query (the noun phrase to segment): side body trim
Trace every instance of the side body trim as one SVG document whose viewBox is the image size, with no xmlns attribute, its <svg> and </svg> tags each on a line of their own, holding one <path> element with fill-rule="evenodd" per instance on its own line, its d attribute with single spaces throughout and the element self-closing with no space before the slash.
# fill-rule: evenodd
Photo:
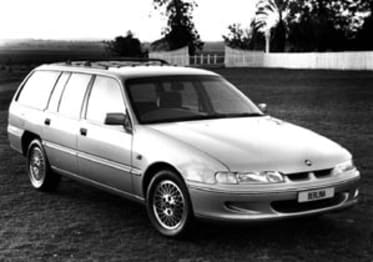
<svg viewBox="0 0 373 262">
<path fill-rule="evenodd" d="M 52 166 L 52 169 L 56 172 L 71 178 L 93 186 L 100 189 L 104 190 L 110 193 L 114 193 L 115 194 L 126 198 L 131 199 L 143 204 L 146 201 L 143 197 L 126 192 L 118 189 L 98 182 L 84 177 L 82 177 L 74 173 L 69 172 L 59 168 Z"/>
<path fill-rule="evenodd" d="M 61 151 L 81 158 L 86 160 L 114 168 L 137 176 L 141 176 L 142 175 L 142 171 L 140 169 L 126 165 L 106 159 L 82 152 L 75 150 L 53 143 L 47 141 L 43 141 L 43 145 L 53 149 Z"/>
</svg>

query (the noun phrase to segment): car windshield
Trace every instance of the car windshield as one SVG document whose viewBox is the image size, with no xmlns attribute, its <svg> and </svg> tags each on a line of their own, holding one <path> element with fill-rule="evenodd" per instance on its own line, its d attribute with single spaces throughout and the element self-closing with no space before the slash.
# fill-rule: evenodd
<svg viewBox="0 0 373 262">
<path fill-rule="evenodd" d="M 185 121 L 202 120 L 208 119 L 223 118 L 245 117 L 262 116 L 263 114 L 251 101 L 231 84 L 221 77 L 215 76 L 187 75 L 189 76 L 166 76 L 136 79 L 127 80 L 125 84 L 134 111 L 139 122 L 143 124 Z"/>
</svg>

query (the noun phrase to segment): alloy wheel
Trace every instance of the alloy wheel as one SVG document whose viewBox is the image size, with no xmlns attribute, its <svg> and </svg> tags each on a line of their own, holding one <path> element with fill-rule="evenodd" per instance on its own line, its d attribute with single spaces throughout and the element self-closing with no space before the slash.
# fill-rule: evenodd
<svg viewBox="0 0 373 262">
<path fill-rule="evenodd" d="M 164 180 L 157 184 L 154 191 L 153 198 L 153 211 L 156 219 L 159 224 L 164 228 L 168 230 L 174 230 L 178 228 L 186 219 L 187 214 L 185 210 L 185 200 L 183 194 L 181 190 L 177 184 L 170 180 Z"/>
<path fill-rule="evenodd" d="M 44 157 L 42 152 L 40 148 L 36 146 L 31 149 L 31 150 L 29 158 L 29 164 L 28 166 L 29 170 L 29 174 L 32 185 L 36 188 L 37 188 L 41 187 L 45 179 L 46 169 Z"/>
</svg>

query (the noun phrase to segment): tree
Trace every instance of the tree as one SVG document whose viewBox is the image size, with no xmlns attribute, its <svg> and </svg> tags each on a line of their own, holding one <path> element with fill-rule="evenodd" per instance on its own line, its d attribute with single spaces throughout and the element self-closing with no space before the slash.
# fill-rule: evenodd
<svg viewBox="0 0 373 262">
<path fill-rule="evenodd" d="M 128 31 L 126 36 L 125 37 L 121 36 L 118 36 L 112 41 L 107 42 L 107 46 L 110 51 L 118 55 L 126 57 L 140 57 L 144 56 L 144 52 L 142 50 L 141 43 L 139 39 L 135 38 L 132 32 Z"/>
<path fill-rule="evenodd" d="M 246 49 L 252 49 L 252 42 L 251 44 L 252 36 L 252 30 L 246 29 L 246 30 L 242 28 L 240 24 L 233 24 L 228 26 L 229 33 L 227 35 L 223 35 L 223 39 L 224 39 L 226 45 L 233 48 Z"/>
<path fill-rule="evenodd" d="M 288 38 L 290 47 L 292 51 L 299 51 L 303 52 L 312 51 L 320 52 L 329 51 L 341 51 L 346 49 L 348 42 L 344 35 L 341 31 L 335 29 L 334 24 L 330 21 L 326 15 L 320 15 L 316 17 L 312 16 L 307 17 L 307 16 L 302 17 L 300 21 L 289 25 L 289 34 Z"/>
<path fill-rule="evenodd" d="M 373 40 L 372 36 L 373 28 L 373 17 L 371 13 L 365 20 L 361 30 L 358 33 L 355 41 L 355 45 L 356 49 L 361 50 L 373 50 Z"/>
<path fill-rule="evenodd" d="M 354 41 L 363 25 L 367 12 L 373 4 L 373 0 L 259 0 L 257 4 L 257 10 L 255 18 L 255 27 L 257 31 L 266 36 L 267 51 L 283 51 L 286 46 L 292 50 L 297 51 L 313 51 L 340 50 L 353 49 L 358 41 Z M 366 20 L 366 26 L 369 26 L 369 20 Z"/>
<path fill-rule="evenodd" d="M 366 7 L 369 11 L 364 19 L 363 25 L 362 26 L 360 30 L 358 31 L 357 36 L 354 42 L 354 47 L 359 50 L 373 50 L 373 39 L 371 35 L 373 31 L 373 0 L 370 0 L 366 2 Z"/>
<path fill-rule="evenodd" d="M 195 1 L 171 0 L 154 0 L 154 7 L 157 9 L 165 6 L 166 9 L 165 14 L 168 17 L 167 26 L 162 33 L 170 46 L 171 50 L 181 48 L 188 45 L 190 54 L 193 55 L 198 49 L 202 49 L 204 43 L 200 40 L 200 36 L 194 25 L 192 13 L 194 9 L 197 5 Z"/>
<path fill-rule="evenodd" d="M 289 41 L 294 49 L 300 51 L 316 51 L 339 50 L 351 49 L 351 42 L 356 36 L 363 23 L 364 14 L 367 8 L 366 2 L 371 0 L 291 0 L 289 3 L 289 11 L 287 21 L 289 28 Z"/>
<path fill-rule="evenodd" d="M 254 22 L 254 26 L 256 30 L 264 35 L 265 39 L 265 51 L 270 53 L 271 49 L 271 39 L 275 45 L 274 51 L 284 51 L 285 47 L 286 39 L 286 24 L 285 17 L 287 13 L 289 0 L 259 0 L 256 6 L 256 10 Z M 275 35 L 271 38 L 272 33 Z"/>
</svg>

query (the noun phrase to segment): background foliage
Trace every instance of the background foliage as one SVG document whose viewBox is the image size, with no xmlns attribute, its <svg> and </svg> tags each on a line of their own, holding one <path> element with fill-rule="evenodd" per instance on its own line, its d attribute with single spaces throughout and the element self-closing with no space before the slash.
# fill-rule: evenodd
<svg viewBox="0 0 373 262">
<path fill-rule="evenodd" d="M 157 9 L 165 7 L 165 14 L 168 18 L 166 26 L 162 33 L 170 48 L 172 50 L 184 47 L 185 46 L 189 46 L 189 51 L 192 56 L 196 51 L 202 49 L 203 43 L 193 21 L 193 16 L 192 14 L 194 9 L 198 4 L 194 1 L 172 0 L 154 0 L 154 7 Z"/>
<path fill-rule="evenodd" d="M 112 41 L 107 42 L 107 46 L 110 52 L 111 52 L 117 55 L 127 57 L 141 57 L 145 54 L 142 49 L 140 40 L 134 37 L 133 33 L 130 31 L 128 31 L 126 36 L 118 36 Z"/>
<path fill-rule="evenodd" d="M 262 15 L 264 11 L 273 22 L 274 16 L 278 17 L 278 21 L 275 26 L 271 29 L 271 51 L 322 51 L 363 50 L 373 50 L 373 39 L 370 35 L 373 28 L 373 20 L 372 16 L 373 4 L 373 0 L 261 0 L 258 2 L 268 2 L 268 4 L 261 6 L 256 15 Z M 250 40 L 244 37 L 245 28 L 238 32 L 236 23 L 228 27 L 229 34 L 223 37 L 227 45 L 239 47 L 240 46 L 244 49 L 263 49 L 263 37 L 259 34 L 260 28 L 256 23 L 254 18 L 250 28 L 245 30 L 253 31 Z M 263 10 L 263 6 L 268 6 L 268 10 Z"/>
</svg>

